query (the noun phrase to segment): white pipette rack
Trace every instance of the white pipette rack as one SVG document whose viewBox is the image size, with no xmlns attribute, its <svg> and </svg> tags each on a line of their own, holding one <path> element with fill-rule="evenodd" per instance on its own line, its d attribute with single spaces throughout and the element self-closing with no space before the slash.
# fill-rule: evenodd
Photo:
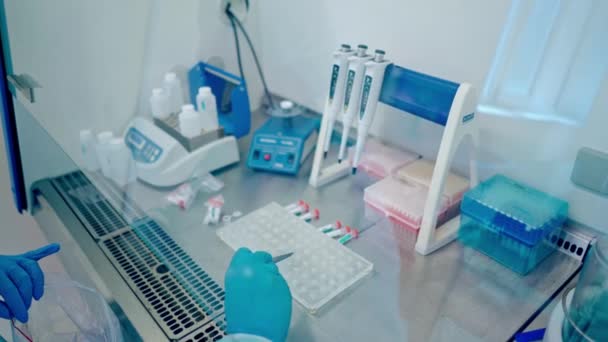
<svg viewBox="0 0 608 342">
<path fill-rule="evenodd" d="M 217 235 L 229 246 L 235 250 L 241 247 L 247 247 L 254 251 L 265 251 L 275 256 L 291 253 L 295 253 L 277 265 L 281 273 L 285 278 L 295 299 L 299 303 L 311 313 L 316 313 L 325 305 L 370 274 L 373 268 L 373 264 L 348 248 L 321 232 L 315 227 L 289 212 L 276 203 L 271 203 L 266 206 L 257 210 L 218 230 Z"/>
<path fill-rule="evenodd" d="M 444 129 L 425 205 L 424 213 L 415 248 L 420 255 L 427 255 L 456 239 L 460 225 L 460 214 L 437 228 L 437 212 L 440 208 L 441 197 L 455 152 L 465 137 L 470 136 L 473 146 L 470 154 L 469 165 L 470 186 L 475 187 L 478 183 L 478 177 L 475 153 L 479 145 L 479 130 L 478 121 L 475 116 L 476 96 L 471 85 L 467 83 L 459 84 L 416 72 L 392 64 L 386 69 L 380 101 L 408 113 L 442 125 Z M 349 174 L 351 166 L 349 162 L 335 163 L 323 169 L 323 148 L 316 148 L 309 184 L 314 187 L 320 187 Z M 321 125 L 317 146 L 323 146 L 326 136 L 333 133 L 328 131 L 328 123 L 324 115 Z"/>
</svg>

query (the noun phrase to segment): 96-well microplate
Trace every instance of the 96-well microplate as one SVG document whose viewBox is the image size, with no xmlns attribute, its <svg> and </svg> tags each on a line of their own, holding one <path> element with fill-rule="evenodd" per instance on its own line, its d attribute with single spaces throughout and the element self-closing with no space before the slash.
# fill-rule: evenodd
<svg viewBox="0 0 608 342">
<path fill-rule="evenodd" d="M 321 307 L 372 272 L 373 264 L 339 243 L 320 232 L 313 226 L 289 213 L 276 203 L 272 203 L 218 230 L 217 235 L 232 248 L 236 250 L 241 247 L 246 247 L 254 251 L 264 250 L 274 256 L 280 255 L 290 252 L 295 252 L 292 256 L 277 264 L 280 271 L 287 281 L 293 296 L 299 303 L 312 313 L 317 312 Z"/>
</svg>

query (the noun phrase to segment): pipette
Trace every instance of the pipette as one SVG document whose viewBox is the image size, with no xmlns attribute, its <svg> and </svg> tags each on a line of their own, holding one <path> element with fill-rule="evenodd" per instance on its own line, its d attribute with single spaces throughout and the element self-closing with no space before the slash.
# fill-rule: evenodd
<svg viewBox="0 0 608 342">
<path fill-rule="evenodd" d="M 347 75 L 343 109 L 344 113 L 343 120 L 343 129 L 338 158 L 339 164 L 344 159 L 345 155 L 349 132 L 355 117 L 360 107 L 360 98 L 363 79 L 365 71 L 365 63 L 372 59 L 372 56 L 367 54 L 367 45 L 358 45 L 356 55 L 349 57 L 348 71 Z"/>
<path fill-rule="evenodd" d="M 328 97 L 325 108 L 324 115 L 328 115 L 328 129 L 324 139 L 323 148 L 325 158 L 329 150 L 331 139 L 333 133 L 334 125 L 337 114 L 340 110 L 343 103 L 345 83 L 348 64 L 348 58 L 354 54 L 349 44 L 342 44 L 339 50 L 334 53 L 331 74 L 331 78 Z"/>
<path fill-rule="evenodd" d="M 368 132 L 373 122 L 378 102 L 386 68 L 391 63 L 384 59 L 385 51 L 376 49 L 374 59 L 365 63 L 365 74 L 363 82 L 363 87 L 360 104 L 357 141 L 355 153 L 353 160 L 353 165 L 352 173 L 355 174 L 364 147 Z"/>
<path fill-rule="evenodd" d="M 275 264 L 284 260 L 290 257 L 295 253 L 293 252 L 289 252 L 291 253 L 288 253 L 273 257 L 272 260 Z"/>
</svg>

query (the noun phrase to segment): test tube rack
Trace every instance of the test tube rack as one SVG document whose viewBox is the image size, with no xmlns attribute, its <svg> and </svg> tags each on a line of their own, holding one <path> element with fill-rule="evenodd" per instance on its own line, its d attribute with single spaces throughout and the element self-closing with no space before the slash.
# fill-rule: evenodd
<svg viewBox="0 0 608 342">
<path fill-rule="evenodd" d="M 427 255 L 444 246 L 457 238 L 460 225 L 460 215 L 459 215 L 436 228 L 444 187 L 455 152 L 465 138 L 470 137 L 473 146 L 470 152 L 469 163 L 469 182 L 471 187 L 478 185 L 478 177 L 475 153 L 479 145 L 479 127 L 475 112 L 477 100 L 473 87 L 468 83 L 457 83 L 421 73 L 392 64 L 390 64 L 385 71 L 380 95 L 378 101 L 407 113 L 441 125 L 444 129 L 432 176 L 424 209 L 424 213 L 415 248 L 420 255 Z M 328 135 L 332 134 L 329 116 L 324 113 L 318 138 L 309 184 L 314 187 L 320 187 L 349 174 L 351 166 L 349 162 L 335 163 L 324 167 L 323 147 Z"/>
<path fill-rule="evenodd" d="M 271 203 L 218 230 L 217 235 L 234 250 L 243 247 L 256 251 L 266 251 L 275 256 L 293 252 L 294 254 L 277 265 L 285 278 L 290 288 L 294 299 L 312 314 L 316 313 L 325 305 L 370 274 L 373 268 L 373 264 L 333 239 L 329 238 L 315 227 L 289 212 L 277 203 Z"/>
</svg>

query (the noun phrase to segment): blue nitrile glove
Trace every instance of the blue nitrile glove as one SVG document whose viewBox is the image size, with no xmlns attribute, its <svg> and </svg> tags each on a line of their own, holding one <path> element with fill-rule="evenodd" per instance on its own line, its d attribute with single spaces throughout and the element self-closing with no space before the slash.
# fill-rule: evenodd
<svg viewBox="0 0 608 342">
<path fill-rule="evenodd" d="M 226 293 L 225 300 L 225 315 L 227 323 L 227 333 L 232 334 L 249 334 L 264 337 L 274 342 L 280 342 L 286 339 L 290 323 L 292 306 L 292 299 L 290 290 L 285 280 L 280 273 L 270 254 L 263 252 L 252 253 L 248 248 L 241 248 L 235 254 L 226 273 L 225 280 Z"/>
<path fill-rule="evenodd" d="M 42 297 L 44 288 L 44 275 L 38 263 L 40 259 L 55 253 L 61 249 L 59 245 L 55 243 L 20 255 L 12 256 L 0 256 L 0 294 L 3 298 L 0 302 L 0 318 L 10 319 L 15 318 L 24 323 L 28 321 L 28 310 L 31 306 L 32 298 L 38 300 Z"/>
</svg>

